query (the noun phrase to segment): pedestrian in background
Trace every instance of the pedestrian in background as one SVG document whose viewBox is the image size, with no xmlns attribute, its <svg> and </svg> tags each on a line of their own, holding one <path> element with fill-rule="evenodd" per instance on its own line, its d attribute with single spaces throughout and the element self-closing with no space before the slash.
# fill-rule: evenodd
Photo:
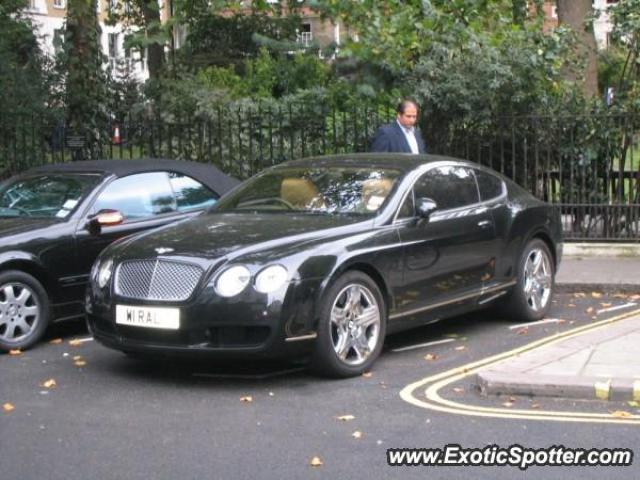
<svg viewBox="0 0 640 480">
<path fill-rule="evenodd" d="M 370 152 L 394 152 L 420 154 L 426 153 L 426 147 L 422 138 L 421 132 L 417 129 L 416 124 L 418 116 L 418 106 L 416 102 L 410 99 L 404 99 L 397 105 L 397 117 L 395 121 L 380 127 L 376 132 L 371 143 Z"/>
</svg>

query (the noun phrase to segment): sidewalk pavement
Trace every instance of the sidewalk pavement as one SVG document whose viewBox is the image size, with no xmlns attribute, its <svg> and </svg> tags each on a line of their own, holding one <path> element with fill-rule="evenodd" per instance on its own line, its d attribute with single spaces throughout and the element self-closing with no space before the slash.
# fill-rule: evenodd
<svg viewBox="0 0 640 480">
<path fill-rule="evenodd" d="M 537 395 L 587 399 L 640 401 L 640 356 L 637 349 L 640 345 L 640 314 L 635 314 L 623 319 L 605 323 L 597 328 L 583 327 L 584 332 L 555 339 L 544 345 L 518 354 L 478 372 L 477 383 L 484 394 Z M 564 256 L 556 279 L 557 291 L 580 292 L 602 291 L 640 294 L 640 256 L 616 257 L 596 256 Z M 614 313 L 632 312 L 634 308 Z"/>
</svg>

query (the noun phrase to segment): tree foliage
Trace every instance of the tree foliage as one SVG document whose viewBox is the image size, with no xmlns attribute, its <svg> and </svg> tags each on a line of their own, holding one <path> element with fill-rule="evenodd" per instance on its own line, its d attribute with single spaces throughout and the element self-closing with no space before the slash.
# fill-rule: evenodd
<svg viewBox="0 0 640 480">
<path fill-rule="evenodd" d="M 46 108 L 49 97 L 52 78 L 50 64 L 39 48 L 38 41 L 30 20 L 23 15 L 22 10 L 25 5 L 25 0 L 3 0 L 0 4 L 0 57 L 0 92 L 2 92 L 2 111 L 6 113 L 34 115 L 41 115 Z"/>
<path fill-rule="evenodd" d="M 616 87 L 617 103 L 623 102 L 636 111 L 640 108 L 640 0 L 621 0 L 611 8 L 611 15 L 614 25 L 612 36 L 618 57 L 616 62 L 615 56 L 612 63 L 618 67 L 613 72 L 610 84 Z"/>
<path fill-rule="evenodd" d="M 319 0 L 318 4 L 327 16 L 339 18 L 358 32 L 358 39 L 348 42 L 341 55 L 354 58 L 365 64 L 377 66 L 387 85 L 394 85 L 425 104 L 431 116 L 438 114 L 476 123 L 496 114 L 545 113 L 570 93 L 570 86 L 562 82 L 561 69 L 572 57 L 570 38 L 562 27 L 547 35 L 542 32 L 542 16 L 525 14 L 526 2 L 469 0 L 393 0 L 389 2 L 330 0 Z"/>
</svg>

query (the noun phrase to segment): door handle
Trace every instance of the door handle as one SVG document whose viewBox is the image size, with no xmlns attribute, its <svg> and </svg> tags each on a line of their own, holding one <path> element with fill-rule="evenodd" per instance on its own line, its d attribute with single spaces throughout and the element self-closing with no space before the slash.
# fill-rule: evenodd
<svg viewBox="0 0 640 480">
<path fill-rule="evenodd" d="M 491 220 L 481 220 L 483 221 L 479 221 L 477 225 L 481 228 L 485 229 L 491 227 L 493 223 Z"/>
</svg>

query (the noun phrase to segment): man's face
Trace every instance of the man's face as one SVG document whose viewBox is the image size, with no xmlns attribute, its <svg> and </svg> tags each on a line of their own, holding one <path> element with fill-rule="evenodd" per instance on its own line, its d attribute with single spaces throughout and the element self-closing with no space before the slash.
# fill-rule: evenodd
<svg viewBox="0 0 640 480">
<path fill-rule="evenodd" d="M 416 123 L 417 119 L 417 108 L 413 105 L 407 105 L 405 108 L 404 113 L 398 113 L 397 117 L 398 121 L 403 127 L 408 128 L 414 127 Z"/>
</svg>

